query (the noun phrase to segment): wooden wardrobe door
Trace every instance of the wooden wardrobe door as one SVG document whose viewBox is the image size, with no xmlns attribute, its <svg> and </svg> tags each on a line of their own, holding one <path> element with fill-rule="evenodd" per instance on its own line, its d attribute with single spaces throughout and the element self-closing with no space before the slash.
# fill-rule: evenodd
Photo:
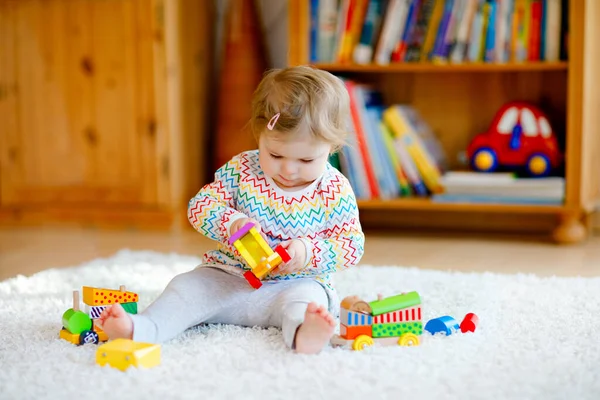
<svg viewBox="0 0 600 400">
<path fill-rule="evenodd" d="M 19 204 L 119 203 L 124 204 L 153 203 L 156 198 L 156 158 L 152 122 L 154 118 L 154 95 L 152 61 L 151 2 L 138 0 L 104 1 L 72 0 L 28 0 L 0 3 L 1 54 L 7 54 L 0 63 L 0 81 L 4 89 L 0 98 L 0 111 L 9 123 L 2 127 L 0 146 L 2 164 L 0 170 L 1 200 L 4 205 Z"/>
</svg>

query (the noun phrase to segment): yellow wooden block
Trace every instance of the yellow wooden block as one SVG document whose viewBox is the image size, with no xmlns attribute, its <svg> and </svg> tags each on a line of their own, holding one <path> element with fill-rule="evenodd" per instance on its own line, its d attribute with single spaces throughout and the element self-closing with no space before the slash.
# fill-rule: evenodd
<svg viewBox="0 0 600 400">
<path fill-rule="evenodd" d="M 278 266 L 282 261 L 281 257 L 278 253 L 274 252 L 272 254 L 260 263 L 252 270 L 255 275 L 259 279 L 261 279 L 276 266 Z"/>
<path fill-rule="evenodd" d="M 74 334 L 63 328 L 60 332 L 59 335 L 60 338 L 74 344 L 79 345 L 79 339 L 80 335 L 78 334 Z"/>
<path fill-rule="evenodd" d="M 260 234 L 256 228 L 251 228 L 246 234 L 234 242 L 234 245 L 252 269 L 256 268 L 264 260 L 269 257 L 274 253 L 265 240 Z"/>
<path fill-rule="evenodd" d="M 118 290 L 91 287 L 83 286 L 83 302 L 88 305 L 92 306 L 107 305 L 111 305 L 117 303 L 121 303 L 138 302 L 138 296 L 136 293 Z"/>
<path fill-rule="evenodd" d="M 127 339 L 116 339 L 105 344 L 99 346 L 96 352 L 96 363 L 102 366 L 107 364 L 122 371 L 124 371 L 131 366 L 138 368 L 150 368 L 160 364 L 160 345 L 154 344 L 137 342 Z"/>
</svg>

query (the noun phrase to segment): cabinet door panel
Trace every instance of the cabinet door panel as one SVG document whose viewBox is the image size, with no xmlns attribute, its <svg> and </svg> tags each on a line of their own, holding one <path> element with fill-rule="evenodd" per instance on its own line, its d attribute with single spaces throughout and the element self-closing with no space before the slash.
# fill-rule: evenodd
<svg viewBox="0 0 600 400">
<path fill-rule="evenodd" d="M 54 202 L 155 203 L 156 192 L 150 188 L 156 185 L 156 162 L 153 149 L 155 141 L 153 129 L 154 114 L 150 103 L 153 99 L 152 74 L 152 61 L 150 1 L 61 0 L 44 1 L 28 0 L 11 3 L 1 9 L 10 24 L 5 28 L 12 37 L 13 73 L 1 73 L 16 89 L 7 112 L 16 112 L 16 122 L 12 124 L 10 140 L 3 140 L 1 149 L 3 162 L 1 171 L 2 199 L 3 204 L 20 204 Z"/>
</svg>

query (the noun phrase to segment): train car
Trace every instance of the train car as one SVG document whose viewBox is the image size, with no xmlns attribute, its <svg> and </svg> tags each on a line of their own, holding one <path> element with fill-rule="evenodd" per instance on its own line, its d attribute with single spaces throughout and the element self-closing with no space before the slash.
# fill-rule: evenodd
<svg viewBox="0 0 600 400">
<path fill-rule="evenodd" d="M 423 331 L 421 300 L 419 294 L 414 291 L 385 298 L 378 296 L 377 300 L 369 302 L 364 301 L 356 296 L 350 296 L 343 299 L 340 306 L 340 334 L 334 336 L 331 341 L 332 345 L 346 347 L 359 351 L 374 344 L 389 345 L 414 346 L 421 344 L 419 338 Z"/>
<path fill-rule="evenodd" d="M 137 307 L 138 295 L 135 293 L 127 292 L 125 286 L 121 286 L 119 290 L 115 290 L 83 286 L 83 302 L 85 306 L 85 311 L 80 310 L 79 297 L 79 291 L 73 291 L 73 307 L 63 313 L 62 320 L 63 326 L 59 333 L 59 337 L 76 345 L 93 344 L 97 344 L 108 341 L 106 333 L 93 323 L 96 318 L 97 320 L 104 309 L 116 303 L 120 303 L 126 311 L 131 314 L 137 314 Z"/>
</svg>

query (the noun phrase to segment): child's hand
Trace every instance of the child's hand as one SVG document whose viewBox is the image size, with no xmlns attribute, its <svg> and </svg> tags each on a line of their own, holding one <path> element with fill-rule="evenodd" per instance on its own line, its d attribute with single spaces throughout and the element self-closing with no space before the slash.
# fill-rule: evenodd
<svg viewBox="0 0 600 400">
<path fill-rule="evenodd" d="M 280 264 L 277 269 L 279 273 L 285 274 L 297 272 L 302 270 L 306 263 L 306 249 L 305 245 L 303 241 L 296 239 L 288 240 L 280 243 L 281 246 L 286 249 L 290 257 L 290 262 Z"/>
<path fill-rule="evenodd" d="M 245 225 L 250 222 L 254 223 L 255 227 L 260 234 L 261 230 L 261 227 L 259 223 L 255 219 L 251 218 L 240 218 L 233 222 L 230 227 L 229 235 L 232 236 L 240 229 Z"/>
</svg>

